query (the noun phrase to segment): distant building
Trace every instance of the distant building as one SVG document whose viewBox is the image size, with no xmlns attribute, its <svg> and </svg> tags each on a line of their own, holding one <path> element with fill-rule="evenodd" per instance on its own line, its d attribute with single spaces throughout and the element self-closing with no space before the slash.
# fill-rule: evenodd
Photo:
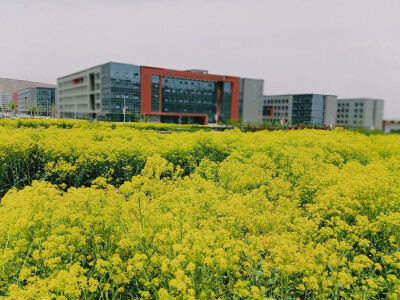
<svg viewBox="0 0 400 300">
<path fill-rule="evenodd" d="M 111 62 L 74 73 L 57 79 L 58 93 L 56 108 L 57 116 L 61 118 L 78 119 L 93 119 L 118 122 L 134 120 L 145 117 L 151 122 L 198 123 L 202 124 L 213 123 L 223 124 L 229 120 L 238 121 L 240 117 L 245 122 L 255 122 L 261 120 L 261 114 L 260 103 L 262 99 L 263 80 L 258 80 L 229 76 L 209 74 L 206 70 L 195 69 L 187 71 L 182 71 L 125 64 Z"/>
<path fill-rule="evenodd" d="M 55 85 L 37 82 L 22 80 L 6 78 L 0 78 L 0 93 L 11 94 L 12 96 L 12 100 L 16 106 L 17 104 L 18 106 L 18 91 L 24 90 L 24 89 L 32 87 L 39 87 L 54 88 L 57 86 Z"/>
<path fill-rule="evenodd" d="M 9 103 L 12 102 L 12 94 L 8 93 L 4 93 L 0 92 L 0 107 L 2 112 L 9 111 L 11 110 L 9 106 Z"/>
<path fill-rule="evenodd" d="M 56 90 L 55 88 L 41 87 L 31 87 L 22 90 L 18 92 L 18 111 L 21 113 L 28 113 L 32 112 L 33 107 L 36 115 L 49 116 L 51 113 L 52 105 L 55 104 L 55 98 Z"/>
<path fill-rule="evenodd" d="M 37 86 L 44 87 L 55 88 L 56 86 L 55 85 L 37 82 L 28 81 L 24 80 L 13 79 L 5 78 L 0 78 L 0 92 L 11 94 L 30 87 L 39 87 Z"/>
<path fill-rule="evenodd" d="M 241 78 L 240 85 L 239 110 L 239 118 L 242 120 L 243 124 L 252 123 L 262 123 L 262 103 L 264 87 L 264 80 L 258 79 Z"/>
<path fill-rule="evenodd" d="M 337 114 L 337 125 L 342 126 L 358 128 L 377 129 L 382 129 L 383 121 L 383 113 L 384 101 L 379 99 L 361 98 L 353 98 L 351 99 L 338 99 Z"/>
<path fill-rule="evenodd" d="M 316 94 L 288 94 L 286 95 L 265 95 L 263 99 L 262 118 L 264 122 L 273 123 L 278 123 L 283 120 L 285 123 L 296 124 L 304 123 L 305 124 L 327 125 L 336 122 L 336 118 L 337 96 Z"/>
<path fill-rule="evenodd" d="M 384 133 L 400 133 L 400 120 L 384 120 L 383 123 L 383 127 Z"/>
</svg>

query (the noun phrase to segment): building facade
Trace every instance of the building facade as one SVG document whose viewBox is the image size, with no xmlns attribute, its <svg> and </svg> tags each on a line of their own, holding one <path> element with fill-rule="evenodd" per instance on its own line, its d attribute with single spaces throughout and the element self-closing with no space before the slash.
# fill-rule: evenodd
<svg viewBox="0 0 400 300">
<path fill-rule="evenodd" d="M 243 124 L 254 123 L 262 123 L 262 104 L 264 88 L 264 81 L 259 79 L 241 78 L 240 83 L 239 111 L 239 118 Z"/>
<path fill-rule="evenodd" d="M 31 87 L 22 90 L 18 92 L 18 111 L 21 113 L 30 113 L 34 110 L 35 115 L 49 116 L 51 113 L 52 105 L 55 105 L 56 90 L 55 88 L 41 87 Z"/>
<path fill-rule="evenodd" d="M 352 98 L 350 99 L 338 99 L 337 110 L 337 125 L 339 126 L 354 127 L 372 129 L 382 129 L 383 123 L 383 113 L 384 101 L 380 99 L 360 98 Z"/>
<path fill-rule="evenodd" d="M 110 62 L 66 76 L 57 79 L 58 93 L 56 108 L 57 116 L 61 118 L 78 119 L 95 119 L 101 121 L 110 121 L 119 122 L 137 120 L 144 117 L 153 122 L 194 123 L 204 124 L 213 123 L 223 123 L 230 120 L 238 121 L 241 113 L 246 118 L 251 118 L 254 113 L 254 118 L 260 118 L 260 111 L 253 108 L 255 101 L 259 105 L 262 93 L 258 93 L 258 99 L 256 99 L 253 89 L 248 87 L 250 79 L 244 80 L 242 85 L 246 87 L 241 99 L 241 79 L 237 77 L 208 74 L 205 70 L 198 70 L 182 71 L 125 64 Z M 260 88 L 257 84 L 253 88 Z"/>
<path fill-rule="evenodd" d="M 2 112 L 6 112 L 11 110 L 10 105 L 9 103 L 12 102 L 12 94 L 8 93 L 4 93 L 0 92 L 0 107 Z"/>
<path fill-rule="evenodd" d="M 400 133 L 400 120 L 384 120 L 383 123 L 383 127 L 384 133 Z"/>
<path fill-rule="evenodd" d="M 336 118 L 337 96 L 316 94 L 289 94 L 285 95 L 265 95 L 263 99 L 262 117 L 263 121 L 271 124 L 275 123 L 276 124 L 283 121 L 286 123 L 295 124 L 299 124 L 301 123 L 306 124 L 327 125 L 332 123 L 335 124 Z"/>
</svg>

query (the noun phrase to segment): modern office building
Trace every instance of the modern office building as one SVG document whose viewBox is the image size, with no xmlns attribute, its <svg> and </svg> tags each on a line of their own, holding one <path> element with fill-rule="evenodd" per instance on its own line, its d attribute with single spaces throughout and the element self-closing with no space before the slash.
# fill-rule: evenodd
<svg viewBox="0 0 400 300">
<path fill-rule="evenodd" d="M 283 119 L 285 123 L 296 124 L 308 124 L 327 125 L 336 122 L 336 118 L 337 96 L 316 94 L 289 94 L 285 95 L 265 95 L 263 99 L 262 117 L 264 122 L 273 123 L 280 123 Z"/>
<path fill-rule="evenodd" d="M 197 123 L 201 124 L 216 123 L 220 124 L 230 120 L 238 121 L 240 117 L 245 122 L 254 122 L 261 119 L 260 103 L 262 98 L 263 86 L 263 81 L 236 77 L 210 74 L 203 70 L 194 70 L 182 71 L 111 62 L 68 75 L 57 79 L 58 93 L 56 104 L 57 116 L 61 118 L 80 119 L 96 119 L 102 121 L 114 121 L 118 122 L 134 120 L 145 117 L 151 122 Z"/>
<path fill-rule="evenodd" d="M 18 92 L 18 111 L 21 113 L 28 113 L 32 111 L 32 107 L 36 108 L 35 109 L 35 114 L 39 115 L 48 116 L 51 114 L 52 106 L 55 102 L 55 95 L 56 93 L 55 88 L 41 87 L 31 87 L 22 90 Z"/>
<path fill-rule="evenodd" d="M 382 129 L 383 121 L 383 111 L 384 101 L 379 99 L 361 98 L 354 98 L 350 99 L 338 99 L 337 112 L 337 126 L 356 127 L 361 127 L 369 129 Z"/>
<path fill-rule="evenodd" d="M 2 112 L 10 111 L 9 103 L 12 102 L 12 94 L 8 93 L 4 93 L 0 92 L 0 107 Z"/>
</svg>

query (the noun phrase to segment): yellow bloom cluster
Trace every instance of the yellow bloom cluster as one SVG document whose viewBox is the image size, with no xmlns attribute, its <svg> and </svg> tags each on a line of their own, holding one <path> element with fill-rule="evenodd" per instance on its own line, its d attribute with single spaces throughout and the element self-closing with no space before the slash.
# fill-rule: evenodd
<svg viewBox="0 0 400 300">
<path fill-rule="evenodd" d="M 400 136 L 368 136 L 341 130 L 327 132 L 314 130 L 245 133 L 235 130 L 216 133 L 198 131 L 165 134 L 107 125 L 94 127 L 72 126 L 68 129 L 58 127 L 22 128 L 0 127 L 0 136 L 5 138 L 0 150 L 1 168 L 15 181 L 2 183 L 3 188 L 13 186 L 0 201 L 0 295 L 10 299 L 129 299 L 133 298 L 156 299 L 360 299 L 383 298 L 396 299 L 400 297 Z"/>
</svg>

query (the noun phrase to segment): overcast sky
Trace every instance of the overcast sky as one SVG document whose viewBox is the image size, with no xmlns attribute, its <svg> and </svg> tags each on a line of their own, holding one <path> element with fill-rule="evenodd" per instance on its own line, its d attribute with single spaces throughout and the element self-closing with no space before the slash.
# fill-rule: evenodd
<svg viewBox="0 0 400 300">
<path fill-rule="evenodd" d="M 385 118 L 400 118 L 400 0 L 164 0 L 0 0 L 0 77 L 55 83 L 57 78 L 89 67 L 111 61 L 184 70 L 193 68 L 206 69 L 211 73 L 265 79 L 264 94 L 311 93 L 333 94 L 340 98 L 365 97 L 385 99 Z"/>
</svg>

